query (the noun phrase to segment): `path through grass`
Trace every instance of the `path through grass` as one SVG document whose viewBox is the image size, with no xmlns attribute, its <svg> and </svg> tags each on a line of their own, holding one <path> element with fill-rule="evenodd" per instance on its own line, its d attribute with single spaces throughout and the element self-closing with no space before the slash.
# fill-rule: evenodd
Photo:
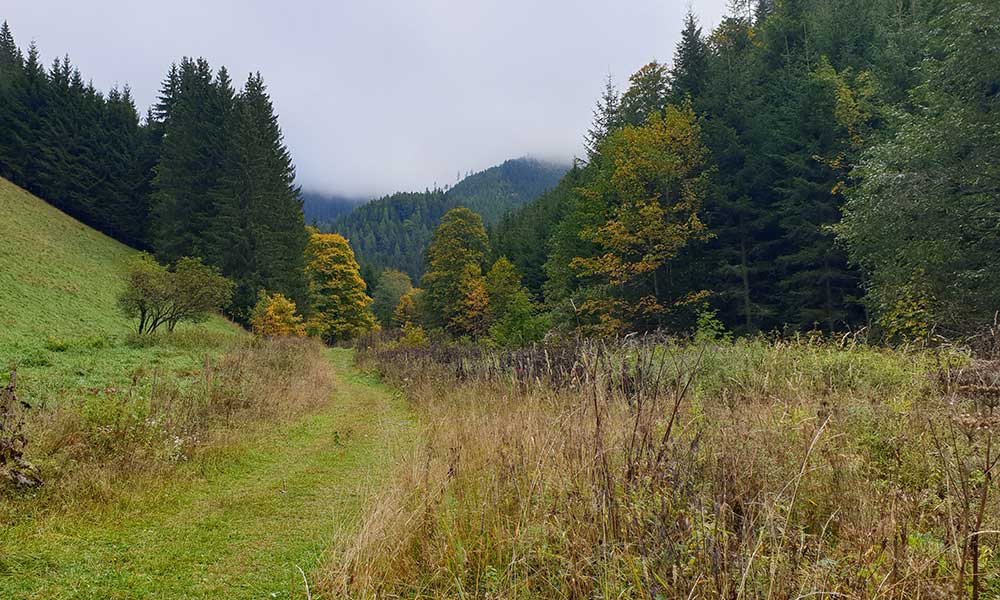
<svg viewBox="0 0 1000 600">
<path fill-rule="evenodd" d="M 353 368 L 350 350 L 329 351 L 339 379 L 331 403 L 316 414 L 259 434 L 187 466 L 170 478 L 123 495 L 111 506 L 78 510 L 67 507 L 7 526 L 0 525 L 0 598 L 23 599 L 118 598 L 306 598 L 300 566 L 309 578 L 339 535 L 349 531 L 397 452 L 412 440 L 412 424 L 399 395 Z"/>
</svg>

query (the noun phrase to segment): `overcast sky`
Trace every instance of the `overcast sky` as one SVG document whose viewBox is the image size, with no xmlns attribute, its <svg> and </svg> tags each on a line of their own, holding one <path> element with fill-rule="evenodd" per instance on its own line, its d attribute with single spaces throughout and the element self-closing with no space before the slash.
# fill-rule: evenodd
<svg viewBox="0 0 1000 600">
<path fill-rule="evenodd" d="M 511 157 L 527 155 L 566 161 L 582 153 L 581 140 L 609 72 L 621 88 L 631 73 L 650 60 L 670 61 L 688 5 L 694 9 L 706 31 L 719 22 L 727 0 L 241 0 L 172 0 L 154 3 L 137 0 L 4 0 L 0 18 L 8 20 L 20 46 L 35 40 L 46 63 L 64 52 L 100 90 L 129 83 L 142 112 L 152 103 L 169 64 L 185 55 L 206 57 L 214 67 L 225 64 L 239 84 L 252 69 L 263 72 L 304 187 L 329 192 L 365 196 L 453 183 L 458 172 L 481 170 Z"/>
</svg>

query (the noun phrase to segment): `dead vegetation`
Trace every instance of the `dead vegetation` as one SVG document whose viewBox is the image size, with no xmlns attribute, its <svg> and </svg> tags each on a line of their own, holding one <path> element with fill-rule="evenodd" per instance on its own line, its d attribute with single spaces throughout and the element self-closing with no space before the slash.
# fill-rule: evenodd
<svg viewBox="0 0 1000 600">
<path fill-rule="evenodd" d="M 10 483 L 20 487 L 35 487 L 41 484 L 36 468 L 23 457 L 28 441 L 25 431 L 25 412 L 31 408 L 30 404 L 18 398 L 16 393 L 17 383 L 17 371 L 12 369 L 7 385 L 0 389 L 0 475 Z"/>
<path fill-rule="evenodd" d="M 988 598 L 1000 596 L 1000 561 L 997 556 L 1000 503 L 995 492 L 998 363 L 970 361 L 961 351 L 882 350 L 849 340 L 753 340 L 676 344 L 663 340 L 633 340 L 622 343 L 575 343 L 507 354 L 457 346 L 410 347 L 372 342 L 361 349 L 361 362 L 404 387 L 426 426 L 426 442 L 401 468 L 396 481 L 370 510 L 358 534 L 337 548 L 323 588 L 336 597 L 623 598 Z"/>
<path fill-rule="evenodd" d="M 321 345 L 312 340 L 286 339 L 247 340 L 217 359 L 206 354 L 201 368 L 183 373 L 137 370 L 129 387 L 88 390 L 87 394 L 66 397 L 63 402 L 20 416 L 13 440 L 22 451 L 30 439 L 30 457 L 44 476 L 46 495 L 71 500 L 112 494 L 123 478 L 169 471 L 175 465 L 239 435 L 246 429 L 262 427 L 307 413 L 329 399 L 334 377 Z M 9 392 L 0 402 L 4 417 L 4 437 L 9 429 Z M 150 385 L 140 385 L 141 379 L 151 379 Z"/>
</svg>

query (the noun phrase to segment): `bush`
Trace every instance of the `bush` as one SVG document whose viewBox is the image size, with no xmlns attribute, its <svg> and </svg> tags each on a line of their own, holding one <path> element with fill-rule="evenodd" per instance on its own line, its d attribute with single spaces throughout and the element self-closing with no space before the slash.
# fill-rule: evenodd
<svg viewBox="0 0 1000 600">
<path fill-rule="evenodd" d="M 142 253 L 129 264 L 125 273 L 125 287 L 118 299 L 118 306 L 126 316 L 137 320 L 136 332 L 141 335 L 151 333 L 165 325 L 168 331 L 173 331 L 178 323 L 183 321 L 198 322 L 205 320 L 212 312 L 219 311 L 229 303 L 232 297 L 234 286 L 232 281 L 222 276 L 215 268 L 205 265 L 200 259 L 187 257 L 179 259 L 171 269 L 161 266 L 150 254 Z"/>
<path fill-rule="evenodd" d="M 295 303 L 280 293 L 270 295 L 263 293 L 258 301 L 251 314 L 251 326 L 254 333 L 259 336 L 268 338 L 279 337 L 302 337 L 307 333 L 301 317 L 296 313 Z"/>
<path fill-rule="evenodd" d="M 69 349 L 71 343 L 67 339 L 54 336 L 48 336 L 45 341 L 44 345 L 45 349 L 54 352 L 64 352 Z"/>
</svg>

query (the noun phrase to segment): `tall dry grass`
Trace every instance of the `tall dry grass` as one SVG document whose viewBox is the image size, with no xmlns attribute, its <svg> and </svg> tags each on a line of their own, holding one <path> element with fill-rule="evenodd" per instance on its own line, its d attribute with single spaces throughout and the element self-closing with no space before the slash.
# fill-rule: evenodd
<svg viewBox="0 0 1000 600">
<path fill-rule="evenodd" d="M 1000 598 L 1000 559 L 996 555 L 1000 508 L 995 491 L 997 363 L 971 363 L 957 352 L 892 351 L 841 340 L 755 341 L 677 345 L 659 339 L 618 344 L 578 343 L 514 353 L 492 353 L 476 347 L 436 346 L 417 348 L 378 343 L 361 348 L 360 361 L 404 388 L 424 422 L 426 443 L 403 464 L 394 485 L 372 506 L 357 535 L 343 543 L 330 561 L 324 591 L 336 597 L 615 598 Z"/>
<path fill-rule="evenodd" d="M 27 455 L 39 468 L 45 482 L 41 495 L 47 500 L 74 502 L 112 496 L 124 480 L 169 472 L 176 465 L 242 436 L 249 430 L 259 430 L 312 410 L 330 399 L 334 374 L 319 342 L 299 339 L 248 339 L 220 357 L 205 356 L 202 367 L 182 373 L 143 369 L 134 373 L 132 385 L 125 389 L 109 388 L 91 394 L 67 395 L 59 404 L 30 413 L 26 427 Z"/>
</svg>

